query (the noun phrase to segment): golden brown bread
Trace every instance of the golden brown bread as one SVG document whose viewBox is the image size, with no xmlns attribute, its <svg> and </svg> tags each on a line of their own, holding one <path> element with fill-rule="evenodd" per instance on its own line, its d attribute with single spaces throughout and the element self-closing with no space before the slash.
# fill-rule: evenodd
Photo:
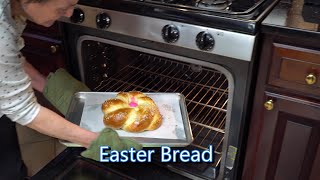
<svg viewBox="0 0 320 180">
<path fill-rule="evenodd" d="M 148 130 L 154 130 L 160 127 L 162 123 L 162 116 L 161 116 L 158 108 L 152 99 L 144 94 L 140 92 L 136 91 L 132 91 L 130 92 L 121 92 L 117 94 L 116 98 L 105 101 L 102 105 L 102 110 L 104 114 L 104 124 L 109 127 L 117 129 L 122 129 L 129 132 L 142 132 Z"/>
</svg>

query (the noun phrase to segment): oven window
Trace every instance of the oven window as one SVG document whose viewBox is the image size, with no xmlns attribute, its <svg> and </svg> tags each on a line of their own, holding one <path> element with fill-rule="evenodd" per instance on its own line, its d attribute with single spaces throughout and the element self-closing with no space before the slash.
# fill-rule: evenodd
<svg viewBox="0 0 320 180">
<path fill-rule="evenodd" d="M 117 172 L 112 171 L 105 168 L 102 168 L 98 166 L 83 160 L 79 159 L 78 159 L 68 168 L 58 177 L 55 179 L 66 180 L 92 180 L 105 179 L 109 179 L 128 180 L 129 178 L 125 175 L 121 174 Z"/>
<path fill-rule="evenodd" d="M 225 128 L 228 98 L 228 81 L 225 75 L 216 70 L 194 64 L 190 64 L 149 54 L 139 52 L 128 49 L 90 40 L 84 40 L 81 49 L 85 82 L 92 90 L 102 92 L 108 92 L 131 91 L 133 90 L 145 92 L 178 92 L 183 94 L 186 98 L 186 102 L 194 138 L 192 145 L 187 148 L 202 150 L 206 150 L 210 144 L 215 148 L 215 162 L 211 164 L 188 163 L 188 166 L 184 165 L 182 167 L 191 169 L 202 176 L 207 173 L 207 168 L 218 169 L 221 159 L 223 142 L 225 135 Z M 213 175 L 208 175 L 211 179 Z"/>
</svg>

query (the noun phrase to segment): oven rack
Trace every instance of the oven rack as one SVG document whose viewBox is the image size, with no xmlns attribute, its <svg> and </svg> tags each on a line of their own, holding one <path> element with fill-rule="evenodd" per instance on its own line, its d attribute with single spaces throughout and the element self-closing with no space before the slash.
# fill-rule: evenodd
<svg viewBox="0 0 320 180">
<path fill-rule="evenodd" d="M 225 131 L 224 130 L 226 119 L 226 110 L 228 99 L 228 82 L 226 78 L 222 73 L 215 70 L 184 63 L 148 54 L 140 53 L 130 64 L 125 66 L 118 72 L 110 76 L 100 83 L 100 85 L 93 90 L 101 92 L 109 92 L 130 91 L 135 90 L 143 92 L 178 92 L 183 94 L 186 98 L 186 103 L 194 139 L 192 145 L 201 149 L 207 149 L 211 143 L 215 149 L 215 153 L 221 155 Z"/>
</svg>

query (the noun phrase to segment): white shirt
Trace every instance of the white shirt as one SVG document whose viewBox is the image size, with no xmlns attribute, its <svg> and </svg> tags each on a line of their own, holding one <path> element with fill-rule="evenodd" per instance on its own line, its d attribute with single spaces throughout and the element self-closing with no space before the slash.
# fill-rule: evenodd
<svg viewBox="0 0 320 180">
<path fill-rule="evenodd" d="M 24 46 L 24 42 L 21 36 L 26 24 L 26 19 L 22 17 L 17 17 L 13 18 L 11 14 L 11 7 L 10 0 L 1 0 L 0 9 L 0 117 L 4 114 L 8 116 L 11 120 L 23 125 L 25 125 L 29 123 L 36 117 L 40 110 L 40 106 L 37 101 L 31 85 L 31 80 L 24 70 L 22 65 L 25 60 L 20 51 Z"/>
</svg>

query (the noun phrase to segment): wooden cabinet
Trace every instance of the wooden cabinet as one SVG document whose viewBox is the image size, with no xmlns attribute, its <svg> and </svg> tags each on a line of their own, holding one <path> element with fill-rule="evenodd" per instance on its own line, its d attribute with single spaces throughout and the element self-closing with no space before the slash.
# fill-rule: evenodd
<svg viewBox="0 0 320 180">
<path fill-rule="evenodd" d="M 48 28 L 42 27 L 34 24 L 34 23 L 29 22 L 23 34 L 23 37 L 25 41 L 25 46 L 22 50 L 22 52 L 26 58 L 28 62 L 29 62 L 44 75 L 48 75 L 51 72 L 53 72 L 60 68 L 65 68 L 65 59 L 66 59 L 64 50 L 62 42 L 62 34 L 59 23 L 55 23 L 52 27 Z"/>
<path fill-rule="evenodd" d="M 258 146 L 258 151 L 257 162 L 263 162 L 257 164 L 261 170 L 257 172 L 257 177 L 261 177 L 261 179 L 274 179 L 283 180 L 288 179 L 292 180 L 297 179 L 307 179 L 312 174 L 311 179 L 317 179 L 314 177 L 320 177 L 320 172 L 318 171 L 319 165 L 313 157 L 317 157 L 320 158 L 319 139 L 320 141 L 320 105 L 299 99 L 272 93 L 266 91 L 265 101 L 267 102 L 271 100 L 273 101 L 273 108 L 263 110 L 263 119 L 260 140 Z"/>
<path fill-rule="evenodd" d="M 320 95 L 320 51 L 311 49 L 304 48 L 283 44 L 277 43 L 273 43 L 272 46 L 273 52 L 271 58 L 270 72 L 268 80 L 268 84 L 276 86 L 281 87 L 302 93 L 307 93 L 314 96 L 319 97 Z"/>
<path fill-rule="evenodd" d="M 245 160 L 242 176 L 243 180 L 306 180 L 308 179 L 313 180 L 320 179 L 320 84 L 319 80 L 320 76 L 320 47 L 315 40 L 301 39 L 292 39 L 289 37 L 284 37 L 266 34 L 263 38 L 264 43 L 261 55 L 255 95 L 247 145 Z"/>
<path fill-rule="evenodd" d="M 45 27 L 37 25 L 31 22 L 28 22 L 27 26 L 23 34 L 23 37 L 25 42 L 25 46 L 22 50 L 23 55 L 25 56 L 27 61 L 31 64 L 41 73 L 46 76 L 51 72 L 55 72 L 57 69 L 66 67 L 66 54 L 64 50 L 63 43 L 63 34 L 62 30 L 61 25 L 58 21 L 50 27 Z M 35 91 L 35 94 L 39 103 L 44 106 L 56 112 L 61 115 L 61 113 L 46 100 L 41 93 Z"/>
</svg>

